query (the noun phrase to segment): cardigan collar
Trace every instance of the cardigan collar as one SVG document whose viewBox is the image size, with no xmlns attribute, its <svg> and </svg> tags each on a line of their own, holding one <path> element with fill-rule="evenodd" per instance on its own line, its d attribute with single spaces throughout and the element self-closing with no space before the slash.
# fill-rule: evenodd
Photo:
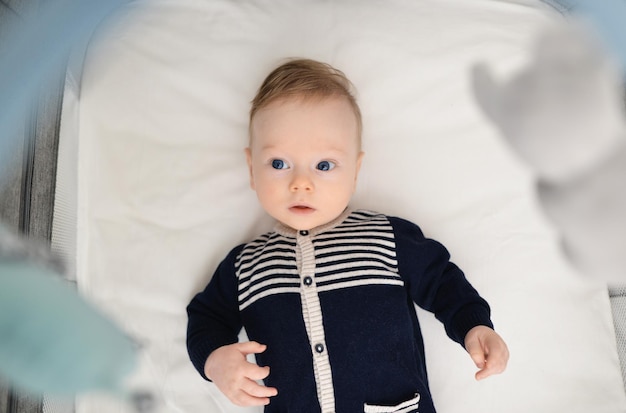
<svg viewBox="0 0 626 413">
<path fill-rule="evenodd" d="M 336 227 L 342 223 L 353 211 L 350 207 L 347 207 L 338 217 L 327 223 L 306 231 L 309 236 L 314 236 L 327 231 Z M 277 222 L 274 228 L 274 231 L 281 235 L 293 238 L 297 238 L 298 234 L 302 235 L 302 231 L 294 229 L 280 222 Z"/>
</svg>

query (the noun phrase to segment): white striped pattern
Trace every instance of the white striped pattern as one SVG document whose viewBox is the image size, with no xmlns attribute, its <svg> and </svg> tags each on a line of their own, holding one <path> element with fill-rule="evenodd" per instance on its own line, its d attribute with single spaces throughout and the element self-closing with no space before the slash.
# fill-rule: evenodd
<svg viewBox="0 0 626 413">
<path fill-rule="evenodd" d="M 326 226 L 323 233 L 316 234 L 315 230 L 311 231 L 311 237 L 314 247 L 315 277 L 319 292 L 330 291 L 336 289 L 372 285 L 404 285 L 397 272 L 397 263 L 392 229 L 386 216 L 366 211 L 353 211 L 341 222 Z M 245 246 L 237 260 L 236 266 L 239 283 L 239 303 L 241 311 L 260 299 L 275 294 L 300 293 L 300 276 L 296 264 L 296 234 L 294 230 L 292 234 L 286 235 L 274 232 L 263 235 Z"/>
<path fill-rule="evenodd" d="M 407 401 L 402 403 L 395 406 L 384 406 L 372 405 L 364 404 L 364 413 L 404 413 L 415 412 L 419 405 L 420 396 L 418 392 L 413 399 Z"/>
<path fill-rule="evenodd" d="M 269 233 L 246 245 L 238 257 L 236 264 L 236 274 L 239 282 L 238 287 L 238 298 L 241 311 L 258 300 L 269 295 L 290 293 L 299 294 L 300 290 L 300 278 L 296 267 L 295 252 L 296 244 L 294 240 L 275 233 Z"/>
</svg>

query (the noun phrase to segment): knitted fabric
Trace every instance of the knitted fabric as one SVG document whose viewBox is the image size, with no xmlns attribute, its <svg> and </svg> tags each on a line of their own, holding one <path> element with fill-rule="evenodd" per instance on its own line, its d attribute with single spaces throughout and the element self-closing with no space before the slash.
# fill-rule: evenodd
<svg viewBox="0 0 626 413">
<path fill-rule="evenodd" d="M 433 312 L 444 325 L 450 338 L 462 344 L 466 333 L 477 324 L 491 326 L 489 306 L 468 282 L 459 268 L 449 261 L 449 253 L 439 242 L 425 238 L 418 226 L 405 220 L 367 211 L 347 211 L 333 222 L 309 231 L 296 231 L 279 224 L 274 230 L 232 250 L 218 268 L 207 288 L 189 303 L 188 350 L 193 364 L 204 378 L 204 363 L 211 352 L 218 347 L 236 342 L 240 329 L 244 326 L 250 339 L 267 345 L 267 351 L 257 355 L 257 364 L 270 366 L 271 372 L 264 383 L 278 389 L 278 394 L 266 408 L 265 412 L 323 412 L 398 411 L 427 413 L 435 411 L 428 386 L 422 335 L 413 303 Z"/>
</svg>

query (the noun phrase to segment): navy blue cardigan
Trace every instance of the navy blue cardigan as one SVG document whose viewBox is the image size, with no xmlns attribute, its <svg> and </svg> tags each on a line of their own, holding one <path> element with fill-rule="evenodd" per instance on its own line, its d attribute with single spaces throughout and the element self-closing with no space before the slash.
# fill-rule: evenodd
<svg viewBox="0 0 626 413">
<path fill-rule="evenodd" d="M 266 412 L 333 412 L 342 413 L 391 411 L 435 413 L 428 384 L 422 335 L 413 303 L 432 312 L 444 325 L 449 337 L 462 345 L 468 330 L 478 325 L 492 326 L 489 306 L 469 283 L 460 269 L 449 261 L 449 252 L 439 243 L 425 237 L 416 225 L 405 220 L 368 211 L 347 211 L 331 223 L 311 230 L 297 232 L 278 223 L 275 230 L 232 250 L 219 266 L 206 289 L 194 297 L 187 309 L 189 318 L 187 344 L 191 361 L 204 378 L 204 364 L 211 352 L 221 346 L 237 342 L 240 329 L 244 327 L 250 339 L 267 345 L 267 351 L 257 355 L 257 364 L 272 368 L 264 383 L 278 389 L 278 394 L 265 409 Z"/>
</svg>

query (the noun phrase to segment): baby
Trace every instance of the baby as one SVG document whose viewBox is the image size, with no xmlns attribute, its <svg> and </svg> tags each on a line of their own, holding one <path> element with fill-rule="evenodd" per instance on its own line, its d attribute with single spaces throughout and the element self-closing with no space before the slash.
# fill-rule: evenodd
<svg viewBox="0 0 626 413">
<path fill-rule="evenodd" d="M 278 67 L 266 78 L 253 101 L 250 116 L 250 142 L 246 152 L 251 184 L 264 210 L 277 220 L 274 230 L 232 250 L 220 264 L 206 289 L 195 296 L 187 308 L 189 319 L 186 345 L 194 366 L 204 378 L 212 381 L 234 403 L 242 406 L 265 405 L 265 412 L 340 412 L 412 412 L 435 413 L 427 379 L 423 341 L 414 304 L 433 312 L 445 327 L 448 337 L 464 345 L 478 369 L 476 380 L 504 371 L 508 360 L 508 347 L 492 327 L 489 307 L 454 264 L 449 261 L 449 253 L 440 243 L 426 238 L 414 223 L 375 212 L 348 208 L 363 157 L 361 149 L 361 114 L 345 74 L 326 64 L 310 60 L 293 60 Z M 251 341 L 238 343 L 238 334 L 243 326 Z M 257 365 L 246 360 L 249 354 L 255 354 Z"/>
</svg>

